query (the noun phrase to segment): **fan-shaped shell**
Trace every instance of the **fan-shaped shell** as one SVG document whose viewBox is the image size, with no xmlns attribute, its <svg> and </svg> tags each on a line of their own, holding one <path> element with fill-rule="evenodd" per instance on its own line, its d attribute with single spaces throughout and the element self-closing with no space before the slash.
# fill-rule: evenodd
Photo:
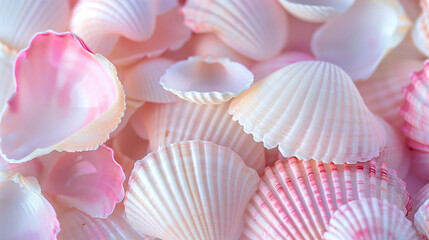
<svg viewBox="0 0 429 240">
<path fill-rule="evenodd" d="M 295 63 L 280 69 L 262 81 L 256 83 L 249 89 L 233 99 L 228 112 L 233 115 L 233 119 L 243 126 L 245 132 L 253 135 L 254 139 L 258 142 L 262 141 L 265 147 L 270 149 L 278 146 L 281 153 L 286 157 L 295 156 L 300 159 L 339 163 L 354 163 L 360 161 L 367 161 L 378 156 L 386 141 L 386 136 L 384 128 L 373 114 L 367 108 L 354 84 L 345 72 L 338 67 L 330 63 L 315 61 Z"/>
<path fill-rule="evenodd" d="M 125 211 L 128 222 L 143 234 L 163 239 L 237 239 L 242 231 L 242 217 L 246 206 L 253 193 L 256 191 L 259 178 L 256 172 L 246 166 L 239 156 L 229 149 L 212 143 L 195 140 L 163 146 L 136 163 L 130 178 L 128 190 L 125 201 Z"/>
</svg>

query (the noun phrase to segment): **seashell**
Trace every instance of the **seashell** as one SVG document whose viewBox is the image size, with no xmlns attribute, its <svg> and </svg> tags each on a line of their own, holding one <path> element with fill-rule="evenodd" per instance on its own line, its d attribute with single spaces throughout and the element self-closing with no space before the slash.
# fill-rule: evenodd
<svg viewBox="0 0 429 240">
<path fill-rule="evenodd" d="M 64 31 L 67 29 L 70 12 L 70 7 L 68 1 L 47 0 L 27 1 L 6 0 L 2 0 L 0 4 L 0 40 L 4 46 L 6 45 L 13 49 L 20 50 L 26 47 L 36 33 L 50 29 L 57 31 Z"/>
<path fill-rule="evenodd" d="M 199 139 L 205 141 L 209 141 L 222 146 L 228 147 L 239 155 L 244 161 L 246 165 L 254 169 L 259 173 L 263 171 L 265 163 L 264 149 L 262 143 L 256 143 L 252 138 L 252 136 L 244 133 L 242 127 L 237 123 L 232 121 L 230 117 L 227 113 L 229 103 L 214 105 L 200 105 L 188 102 L 183 101 L 173 104 L 146 104 L 133 122 L 134 129 L 143 128 L 148 137 L 152 151 L 156 150 L 158 146 L 165 145 L 185 140 Z M 136 130 L 137 133 L 143 130 Z"/>
<path fill-rule="evenodd" d="M 120 38 L 123 37 L 134 41 L 141 42 L 151 37 L 155 30 L 156 16 L 156 9 L 158 4 L 163 5 L 160 1 L 141 1 L 137 0 L 125 1 L 108 0 L 104 1 L 94 0 L 81 0 L 75 7 L 70 22 L 70 26 L 71 30 L 82 38 L 88 45 L 92 51 L 100 53 L 106 56 L 112 51 Z"/>
<path fill-rule="evenodd" d="M 395 48 L 402 40 L 411 24 L 400 4 L 395 0 L 383 0 L 379 1 L 369 0 L 360 0 L 355 3 L 347 12 L 329 21 L 318 29 L 314 34 L 311 41 L 311 48 L 314 55 L 318 60 L 328 61 L 338 65 L 348 73 L 353 80 L 366 79 L 371 76 L 378 65 L 389 50 Z M 342 46 L 343 51 L 338 51 L 338 46 Z"/>
<path fill-rule="evenodd" d="M 246 67 L 239 63 L 232 62 L 225 58 L 213 58 L 209 56 L 204 58 L 200 57 L 191 57 L 184 61 L 180 61 L 169 67 L 161 78 L 160 83 L 164 89 L 173 93 L 184 100 L 200 104 L 219 104 L 228 101 L 250 87 L 254 79 L 253 75 Z"/>
<path fill-rule="evenodd" d="M 263 79 L 269 75 L 282 68 L 291 64 L 302 61 L 307 61 L 314 60 L 313 56 L 307 53 L 303 52 L 292 51 L 283 53 L 280 55 L 274 58 L 264 62 L 259 62 L 253 65 L 250 70 L 251 70 L 255 77 L 255 82 Z"/>
<path fill-rule="evenodd" d="M 277 161 L 274 167 L 266 168 L 259 185 L 258 191 L 254 194 L 247 207 L 244 218 L 245 225 L 241 239 L 321 239 L 328 226 L 329 222 L 335 211 L 345 204 L 353 200 L 373 197 L 386 200 L 406 213 L 410 210 L 410 195 L 406 192 L 404 182 L 396 175 L 396 171 L 388 168 L 385 163 L 373 161 L 362 163 L 337 165 L 333 163 L 323 163 L 312 160 L 308 161 L 301 161 L 293 157 L 283 161 Z"/>
<path fill-rule="evenodd" d="M 180 15 L 179 8 L 177 7 L 157 16 L 156 21 L 155 30 L 149 39 L 140 42 L 134 41 L 123 37 L 119 38 L 116 46 L 107 57 L 116 65 L 127 65 L 146 57 L 152 57 L 160 55 L 168 50 L 176 50 L 181 48 L 191 37 L 191 31 L 183 24 L 183 16 Z"/>
<path fill-rule="evenodd" d="M 422 239 L 428 239 L 429 237 L 429 199 L 427 199 L 419 208 L 414 217 L 414 226 L 421 240 Z"/>
<path fill-rule="evenodd" d="M 17 172 L 13 174 L 6 172 L 0 172 L 0 201 L 1 202 L 0 209 L 1 214 L 0 221 L 0 231 L 2 239 L 56 239 L 56 236 L 60 230 L 59 222 L 58 222 L 55 211 L 51 204 L 44 198 L 40 191 L 40 187 L 34 177 L 25 178 Z"/>
<path fill-rule="evenodd" d="M 109 133 L 115 130 L 125 109 L 124 94 L 120 83 L 116 75 L 115 67 L 106 59 L 100 55 L 91 53 L 79 38 L 70 32 L 64 33 L 45 32 L 37 34 L 33 39 L 29 47 L 19 54 L 15 64 L 15 75 L 18 89 L 15 95 L 10 101 L 0 123 L 0 148 L 3 158 L 10 162 L 24 162 L 53 151 L 81 151 L 94 149 L 108 139 Z"/>
<path fill-rule="evenodd" d="M 124 88 L 127 98 L 128 99 L 132 99 L 136 101 L 162 103 L 178 102 L 180 99 L 173 94 L 163 89 L 159 82 L 161 77 L 165 72 L 168 67 L 174 64 L 174 61 L 168 59 L 162 58 L 151 58 L 140 62 L 130 68 L 127 72 L 124 78 Z"/>
<path fill-rule="evenodd" d="M 67 152 L 59 153 L 55 152 L 43 157 L 42 161 L 54 161 L 49 169 L 45 169 L 45 176 L 41 182 L 43 192 L 51 197 L 54 202 L 69 207 L 73 207 L 93 217 L 100 218 L 106 218 L 113 212 L 115 204 L 122 201 L 124 194 L 123 184 L 125 179 L 125 176 L 120 165 L 116 162 L 111 149 L 106 146 L 102 145 L 96 150 L 84 152 L 68 153 Z"/>
<path fill-rule="evenodd" d="M 334 214 L 330 221 L 330 225 L 323 237 L 327 240 L 332 240 L 336 239 L 340 240 L 344 239 L 361 240 L 370 240 L 375 239 L 379 240 L 402 239 L 417 239 L 416 233 L 412 226 L 412 224 L 398 208 L 394 205 L 385 200 L 373 198 L 369 198 L 352 201 L 349 203 L 340 207 Z"/>
<path fill-rule="evenodd" d="M 312 0 L 308 1 L 290 0 L 279 0 L 279 2 L 288 12 L 296 17 L 301 19 L 305 21 L 314 22 L 323 22 L 336 16 L 347 11 L 350 7 L 356 0 L 339 0 L 329 1 Z"/>
<path fill-rule="evenodd" d="M 229 46 L 236 51 L 254 60 L 260 61 L 269 59 L 279 54 L 285 46 L 287 37 L 287 16 L 275 0 L 247 0 L 249 1 L 234 0 L 230 1 L 226 0 L 188 0 L 182 9 L 185 19 L 185 24 L 195 32 L 200 33 L 210 32 L 215 34 Z"/>
<path fill-rule="evenodd" d="M 265 147 L 269 149 L 277 147 L 284 157 L 294 156 L 303 160 L 313 159 L 317 161 L 330 162 L 341 164 L 345 162 L 354 163 L 361 161 L 367 161 L 378 156 L 386 142 L 386 134 L 384 128 L 373 114 L 367 108 L 350 78 L 342 69 L 330 63 L 315 61 L 295 63 L 285 67 L 257 83 L 234 99 L 229 108 L 229 113 L 233 115 L 233 119 L 243 126 L 246 133 L 253 135 L 254 140 L 258 142 L 262 141 Z"/>
<path fill-rule="evenodd" d="M 116 130 L 110 134 L 110 137 L 113 137 L 120 133 L 128 123 L 129 121 L 138 109 L 142 106 L 143 106 L 144 102 L 131 100 L 127 95 L 127 99 L 125 100 L 126 104 L 126 108 L 124 112 L 124 116 L 122 117 L 121 121 L 118 126 Z"/>
<path fill-rule="evenodd" d="M 413 198 L 412 205 L 412 210 L 410 214 L 410 218 L 413 219 L 414 216 L 421 206 L 423 206 L 425 203 L 429 198 L 429 184 L 425 184 Z"/>
<path fill-rule="evenodd" d="M 0 95 L 0 118 L 5 110 L 7 101 L 11 98 L 13 94 L 16 90 L 16 82 L 13 75 L 13 66 L 17 55 L 16 51 L 10 48 L 4 44 L 0 41 L 0 85 L 1 92 Z"/>
<path fill-rule="evenodd" d="M 151 153 L 141 160 L 137 161 L 131 175 L 128 191 L 124 202 L 127 221 L 136 228 L 140 233 L 154 237 L 164 239 L 237 239 L 242 231 L 242 217 L 246 206 L 253 193 L 256 191 L 259 178 L 256 172 L 246 166 L 239 156 L 229 149 L 209 142 L 194 140 L 159 147 L 157 151 Z"/>
<path fill-rule="evenodd" d="M 24 177 L 33 177 L 37 178 L 40 174 L 42 172 L 43 166 L 39 159 L 34 159 L 30 161 L 22 163 L 10 163 L 0 157 L 0 172 L 3 171 L 15 173 L 18 173 Z"/>
<path fill-rule="evenodd" d="M 130 121 L 130 125 L 132 126 L 133 132 L 137 134 L 141 139 L 149 140 L 149 138 L 145 128 L 143 127 L 142 123 L 142 119 L 146 118 L 150 114 L 146 114 L 146 110 L 150 108 L 146 107 L 140 107 L 133 116 Z M 148 105 L 150 105 L 149 102 Z M 160 144 L 163 145 L 165 144 Z"/>
<path fill-rule="evenodd" d="M 415 47 L 422 53 L 426 56 L 429 56 L 429 40 L 427 36 L 428 34 L 428 28 L 429 24 L 428 20 L 429 14 L 429 8 L 428 3 L 426 0 L 423 0 L 419 1 L 422 11 L 415 22 L 412 33 L 412 37 Z"/>
</svg>

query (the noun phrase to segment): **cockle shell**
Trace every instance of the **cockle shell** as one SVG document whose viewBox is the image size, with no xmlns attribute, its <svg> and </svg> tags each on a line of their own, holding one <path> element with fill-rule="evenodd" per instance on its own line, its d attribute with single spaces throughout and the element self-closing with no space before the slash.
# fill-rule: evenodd
<svg viewBox="0 0 429 240">
<path fill-rule="evenodd" d="M 311 0 L 307 1 L 293 0 L 279 0 L 280 4 L 290 13 L 300 19 L 311 22 L 323 22 L 336 16 L 347 11 L 350 6 L 356 1 L 354 0 Z"/>
<path fill-rule="evenodd" d="M 327 228 L 331 217 L 342 205 L 354 200 L 373 197 L 386 200 L 393 204 L 406 213 L 410 210 L 410 195 L 406 192 L 404 182 L 396 175 L 396 171 L 388 168 L 386 164 L 373 161 L 362 163 L 337 165 L 333 163 L 323 163 L 312 160 L 308 161 L 301 161 L 295 158 L 290 158 L 284 161 L 277 161 L 274 167 L 266 168 L 259 185 L 259 189 L 250 201 L 245 213 L 245 227 L 241 239 L 322 239 L 323 233 Z"/>
<path fill-rule="evenodd" d="M 399 209 L 394 205 L 385 200 L 373 198 L 367 198 L 353 201 L 340 207 L 333 215 L 330 221 L 330 225 L 324 235 L 325 240 L 341 240 L 345 239 L 356 240 L 383 240 L 400 239 L 417 240 L 416 232 L 412 227 L 411 223 Z"/>
<path fill-rule="evenodd" d="M 16 82 L 13 75 L 13 68 L 14 62 L 16 58 L 17 52 L 6 45 L 0 41 L 0 77 L 1 75 L 0 82 L 0 118 L 5 110 L 7 101 L 11 98 L 13 94 L 16 90 Z"/>
<path fill-rule="evenodd" d="M 360 0 L 355 2 L 347 12 L 327 22 L 316 31 L 312 37 L 311 48 L 314 55 L 318 60 L 328 61 L 338 65 L 346 71 L 354 81 L 370 77 L 387 52 L 398 45 L 402 40 L 411 24 L 401 6 L 397 0 Z M 338 50 L 338 46 L 341 46 L 341 51 Z"/>
<path fill-rule="evenodd" d="M 359 161 L 367 161 L 378 156 L 386 142 L 386 135 L 384 127 L 366 106 L 354 84 L 347 74 L 340 68 L 330 63 L 315 61 L 308 61 L 291 64 L 277 71 L 263 80 L 254 84 L 247 90 L 232 100 L 229 110 L 234 120 L 244 127 L 245 132 L 253 135 L 254 140 L 258 142 L 262 141 L 265 147 L 269 149 L 277 147 L 285 157 L 295 156 L 300 159 L 339 163 L 355 163 Z"/>
<path fill-rule="evenodd" d="M 279 54 L 285 45 L 287 37 L 287 15 L 275 0 L 249 0 L 245 1 L 239 0 L 188 0 L 182 9 L 185 19 L 185 24 L 195 32 L 200 33 L 209 32 L 216 33 L 218 37 L 234 50 L 252 59 L 260 61 L 269 59 Z"/>
<path fill-rule="evenodd" d="M 161 78 L 160 83 L 164 89 L 173 93 L 184 100 L 200 104 L 219 104 L 228 101 L 250 87 L 253 82 L 254 78 L 253 74 L 244 66 L 240 63 L 232 62 L 225 58 L 214 58 L 210 56 L 206 57 L 190 57 L 188 60 L 180 61 L 169 67 Z"/>
<path fill-rule="evenodd" d="M 0 148 L 3 158 L 10 162 L 24 162 L 48 153 L 54 150 L 71 152 L 95 149 L 106 140 L 119 123 L 125 108 L 124 95 L 121 85 L 117 77 L 115 67 L 106 59 L 100 55 L 91 53 L 76 35 L 69 33 L 43 32 L 36 35 L 28 48 L 24 50 L 19 54 L 15 64 L 15 76 L 17 83 L 17 92 L 9 102 L 0 122 Z"/>
<path fill-rule="evenodd" d="M 239 156 L 229 149 L 209 142 L 194 140 L 159 147 L 157 151 L 151 153 L 141 160 L 137 161 L 130 178 L 128 191 L 124 202 L 127 221 L 143 234 L 167 240 L 172 239 L 237 239 L 242 231 L 243 219 L 243 213 L 248 202 L 252 195 L 256 191 L 259 178 L 256 172 L 246 166 Z"/>
</svg>

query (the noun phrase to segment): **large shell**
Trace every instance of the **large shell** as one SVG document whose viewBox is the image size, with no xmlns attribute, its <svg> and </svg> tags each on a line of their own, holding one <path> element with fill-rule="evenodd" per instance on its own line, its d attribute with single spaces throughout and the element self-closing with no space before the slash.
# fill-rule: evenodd
<svg viewBox="0 0 429 240">
<path fill-rule="evenodd" d="M 212 142 L 230 148 L 240 156 L 249 167 L 254 168 L 259 174 L 264 170 L 265 163 L 264 149 L 262 143 L 257 143 L 253 140 L 251 135 L 245 134 L 242 127 L 237 123 L 232 121 L 227 112 L 229 104 L 227 103 L 216 105 L 200 105 L 182 101 L 174 104 L 146 104 L 136 117 L 132 120 L 134 128 L 144 128 L 147 133 L 152 151 L 156 150 L 158 146 L 174 143 L 180 141 L 198 139 Z M 142 132 L 140 129 L 135 132 Z"/>
<path fill-rule="evenodd" d="M 1 75 L 0 82 L 0 118 L 3 113 L 6 107 L 6 103 L 12 96 L 16 89 L 16 82 L 13 75 L 13 66 L 17 53 L 16 51 L 10 48 L 6 45 L 0 41 L 0 77 Z"/>
<path fill-rule="evenodd" d="M 404 182 L 396 175 L 396 171 L 390 169 L 383 163 L 372 161 L 363 163 L 338 165 L 332 163 L 328 164 L 312 160 L 308 161 L 300 161 L 293 157 L 285 161 L 277 161 L 274 167 L 266 168 L 259 185 L 259 189 L 250 201 L 245 214 L 245 228 L 241 239 L 322 239 L 323 233 L 327 229 L 330 219 L 336 210 L 344 204 L 354 200 L 373 197 L 386 200 L 395 205 L 404 212 L 408 212 L 410 208 L 410 195 L 406 192 Z"/>
<path fill-rule="evenodd" d="M 278 146 L 281 153 L 286 157 L 295 156 L 300 159 L 339 163 L 354 163 L 358 161 L 367 161 L 378 156 L 386 141 L 386 136 L 384 128 L 373 114 L 366 106 L 354 84 L 346 73 L 338 67 L 330 63 L 315 61 L 295 63 L 285 67 L 261 81 L 256 83 L 249 89 L 233 99 L 228 112 L 233 115 L 233 119 L 243 126 L 246 133 L 252 134 L 256 141 L 262 141 L 265 147 L 270 149 Z"/>
<path fill-rule="evenodd" d="M 163 239 L 237 239 L 242 231 L 243 215 L 246 206 L 253 193 L 256 191 L 259 178 L 256 172 L 245 165 L 238 155 L 229 149 L 212 143 L 196 140 L 163 146 L 136 163 L 131 176 L 125 202 L 125 211 L 128 221 L 140 232 L 146 235 Z"/>
<path fill-rule="evenodd" d="M 397 0 L 359 0 L 345 13 L 329 21 L 317 30 L 312 37 L 311 47 L 313 53 L 318 60 L 328 61 L 338 65 L 342 68 L 350 75 L 353 80 L 365 79 L 370 77 L 387 52 L 398 45 L 402 40 L 411 24 L 401 6 Z M 338 50 L 338 46 L 341 46 L 341 51 Z"/>
<path fill-rule="evenodd" d="M 121 85 L 117 77 L 115 67 L 106 59 L 100 55 L 91 53 L 79 38 L 71 33 L 58 34 L 53 32 L 38 33 L 33 39 L 29 47 L 20 53 L 15 64 L 15 75 L 18 89 L 15 95 L 10 101 L 0 123 L 0 132 L 1 152 L 4 159 L 11 162 L 23 162 L 48 153 L 54 150 L 63 151 L 78 151 L 94 149 L 105 141 L 119 123 L 125 108 L 124 95 Z"/>
<path fill-rule="evenodd" d="M 370 198 L 368 199 L 362 199 L 353 201 L 340 207 L 334 214 L 330 221 L 330 225 L 323 237 L 327 240 L 341 240 L 345 239 L 356 240 L 385 240 L 398 239 L 417 240 L 416 231 L 412 228 L 412 224 L 398 208 L 387 201 L 374 198 Z"/>
<path fill-rule="evenodd" d="M 188 0 L 182 10 L 185 17 L 185 24 L 191 28 L 194 32 L 213 32 L 230 47 L 242 54 L 254 60 L 266 60 L 275 56 L 280 53 L 286 43 L 287 27 L 287 19 L 286 14 L 281 8 L 275 0 L 249 0 L 245 1 L 239 0 Z"/>
<path fill-rule="evenodd" d="M 250 87 L 253 82 L 254 78 L 253 74 L 244 66 L 240 63 L 232 62 L 225 58 L 213 58 L 210 56 L 206 57 L 191 57 L 184 61 L 180 61 L 169 67 L 161 78 L 160 83 L 165 89 L 173 93 L 184 100 L 201 104 L 219 104 L 228 101 Z"/>
</svg>

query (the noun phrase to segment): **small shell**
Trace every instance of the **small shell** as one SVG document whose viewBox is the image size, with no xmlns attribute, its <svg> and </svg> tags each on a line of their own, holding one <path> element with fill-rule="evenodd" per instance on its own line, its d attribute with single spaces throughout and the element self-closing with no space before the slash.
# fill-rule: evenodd
<svg viewBox="0 0 429 240">
<path fill-rule="evenodd" d="M 286 157 L 295 156 L 300 159 L 339 163 L 355 163 L 359 161 L 367 161 L 378 156 L 386 142 L 386 135 L 384 127 L 365 105 L 357 89 L 347 74 L 338 67 L 330 63 L 315 61 L 294 63 L 281 69 L 254 85 L 249 89 L 233 99 L 228 112 L 233 115 L 233 119 L 243 126 L 245 132 L 253 135 L 255 141 L 264 143 L 265 147 L 269 149 L 279 146 L 280 152 Z"/>
<path fill-rule="evenodd" d="M 348 10 L 351 5 L 356 1 L 354 0 L 318 0 L 303 1 L 295 0 L 279 0 L 280 4 L 290 13 L 296 17 L 301 19 L 305 21 L 314 22 L 323 22 L 336 16 Z"/>
<path fill-rule="evenodd" d="M 191 57 L 184 61 L 180 61 L 169 67 L 161 78 L 160 83 L 164 89 L 169 91 L 181 98 L 188 101 L 200 104 L 219 104 L 228 101 L 250 87 L 254 79 L 253 75 L 246 67 L 239 63 L 229 61 L 229 59 L 221 58 L 213 58 L 209 56 L 204 58 L 200 57 Z"/>
<path fill-rule="evenodd" d="M 345 239 L 356 240 L 385 240 L 398 239 L 417 240 L 416 232 L 412 227 L 411 223 L 397 207 L 387 201 L 374 198 L 370 198 L 368 199 L 362 199 L 353 201 L 340 207 L 334 214 L 330 221 L 330 225 L 323 237 L 327 240 L 341 240 Z"/>
<path fill-rule="evenodd" d="M 0 41 L 0 85 L 1 92 L 0 93 L 0 117 L 1 117 L 7 105 L 6 104 L 16 90 L 16 82 L 13 75 L 13 66 L 16 58 L 17 52 L 10 48 Z"/>
<path fill-rule="evenodd" d="M 365 79 L 370 77 L 387 52 L 391 49 L 395 48 L 402 40 L 411 24 L 398 1 L 394 0 L 382 0 L 378 1 L 370 0 L 359 0 L 345 13 L 327 22 L 314 33 L 311 44 L 312 51 L 316 59 L 331 62 L 341 67 L 350 75 L 353 80 Z M 339 45 L 343 50 L 337 51 Z"/>
<path fill-rule="evenodd" d="M 143 234 L 167 240 L 172 239 L 237 239 L 242 231 L 242 217 L 246 206 L 253 193 L 256 191 L 259 178 L 256 172 L 245 165 L 238 155 L 229 149 L 212 143 L 197 140 L 162 146 L 135 164 L 129 183 L 129 188 L 124 202 L 127 221 Z"/>
<path fill-rule="evenodd" d="M 135 119 L 132 120 L 134 129 L 143 128 L 150 140 L 150 145 L 153 152 L 160 146 L 185 140 L 199 139 L 205 141 L 209 141 L 222 146 L 228 147 L 239 155 L 244 161 L 246 165 L 254 169 L 259 173 L 263 171 L 265 163 L 264 149 L 262 143 L 257 143 L 253 140 L 251 135 L 245 134 L 242 127 L 231 119 L 227 112 L 229 104 L 227 103 L 216 105 L 200 105 L 182 101 L 174 104 L 146 104 L 139 112 Z M 142 130 L 136 130 L 136 132 L 142 132 Z"/>
<path fill-rule="evenodd" d="M 277 161 L 274 167 L 266 168 L 259 185 L 259 189 L 249 202 L 245 214 L 245 227 L 241 239 L 322 239 L 323 233 L 327 228 L 330 220 L 335 211 L 343 205 L 353 200 L 373 197 L 386 200 L 395 205 L 406 214 L 410 209 L 410 195 L 406 192 L 404 182 L 397 176 L 395 171 L 390 169 L 383 163 L 372 161 L 363 163 L 338 165 L 332 163 L 328 164 L 312 160 L 308 161 L 301 161 L 294 158 L 290 158 L 284 161 Z"/>
<path fill-rule="evenodd" d="M 2 158 L 10 162 L 24 162 L 53 151 L 80 151 L 94 149 L 108 139 L 110 132 L 114 131 L 119 123 L 125 108 L 124 94 L 120 83 L 117 77 L 115 67 L 106 59 L 100 55 L 91 53 L 79 38 L 71 33 L 62 33 L 47 32 L 37 34 L 33 39 L 29 47 L 19 54 L 15 64 L 15 73 L 18 89 L 15 95 L 10 101 L 0 123 L 0 137 Z"/>
<path fill-rule="evenodd" d="M 269 59 L 279 54 L 282 50 L 286 43 L 287 29 L 287 16 L 275 0 L 249 0 L 245 1 L 237 0 L 188 0 L 182 10 L 185 17 L 185 24 L 195 32 L 209 32 L 216 33 L 219 38 L 236 51 L 252 59 L 260 61 Z"/>
</svg>

